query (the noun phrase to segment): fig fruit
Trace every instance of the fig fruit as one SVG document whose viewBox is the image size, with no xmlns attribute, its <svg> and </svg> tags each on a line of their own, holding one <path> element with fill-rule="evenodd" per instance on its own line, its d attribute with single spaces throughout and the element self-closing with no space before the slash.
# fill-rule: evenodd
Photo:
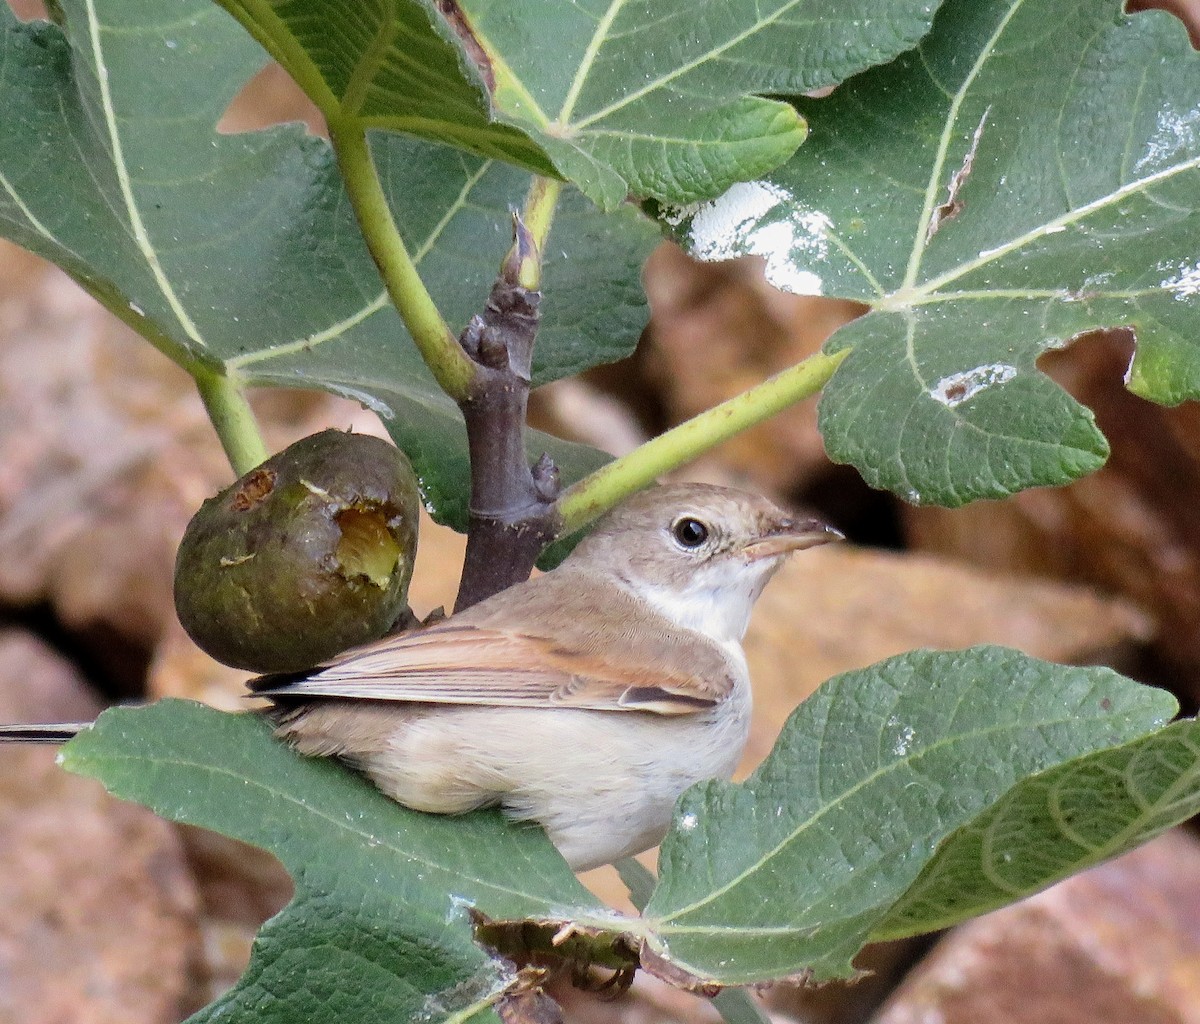
<svg viewBox="0 0 1200 1024">
<path fill-rule="evenodd" d="M 386 633 L 407 609 L 407 592 L 415 555 L 420 501 L 415 474 L 404 453 L 381 439 L 331 429 L 299 440 L 202 505 L 187 527 L 176 558 L 174 590 L 177 613 L 186 631 L 205 652 L 228 665 L 261 673 L 297 671 L 312 666 L 349 647 L 373 640 Z"/>
</svg>

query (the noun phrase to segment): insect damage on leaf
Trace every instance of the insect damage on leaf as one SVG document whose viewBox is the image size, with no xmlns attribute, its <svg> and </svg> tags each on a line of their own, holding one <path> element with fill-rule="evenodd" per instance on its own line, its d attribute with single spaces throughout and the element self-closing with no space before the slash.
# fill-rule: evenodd
<svg viewBox="0 0 1200 1024">
<path fill-rule="evenodd" d="M 479 40 L 458 3 L 453 0 L 438 0 L 438 10 L 455 33 L 478 70 L 489 93 L 494 93 L 496 83 L 491 58 Z"/>
<path fill-rule="evenodd" d="M 949 182 L 947 200 L 934 210 L 926 232 L 925 240 L 927 244 L 938 231 L 942 223 L 958 215 L 965 207 L 959 195 L 971 173 L 974 161 L 987 119 L 991 109 L 990 104 L 985 110 L 974 132 L 970 146 L 966 153 L 960 166 L 953 174 Z"/>
<path fill-rule="evenodd" d="M 632 936 L 618 930 L 572 920 L 494 919 L 472 907 L 469 911 L 476 941 L 493 955 L 523 968 L 567 969 L 579 987 L 623 991 L 628 988 L 640 963 L 638 943 Z M 620 922 L 614 916 L 614 926 Z"/>
</svg>

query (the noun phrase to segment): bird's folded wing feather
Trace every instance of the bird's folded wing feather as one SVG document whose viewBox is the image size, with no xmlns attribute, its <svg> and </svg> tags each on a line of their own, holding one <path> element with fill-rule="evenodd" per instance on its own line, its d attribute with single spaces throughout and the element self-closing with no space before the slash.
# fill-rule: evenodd
<svg viewBox="0 0 1200 1024">
<path fill-rule="evenodd" d="M 282 679 L 265 677 L 251 685 L 257 695 L 276 699 L 316 697 L 407 702 L 642 711 L 663 714 L 688 714 L 715 706 L 729 691 L 726 666 L 696 666 L 709 671 L 689 671 L 678 665 L 647 665 L 605 656 L 603 652 L 565 648 L 560 641 L 494 628 L 450 622 L 421 631 L 403 634 L 347 654 L 305 676 Z"/>
</svg>

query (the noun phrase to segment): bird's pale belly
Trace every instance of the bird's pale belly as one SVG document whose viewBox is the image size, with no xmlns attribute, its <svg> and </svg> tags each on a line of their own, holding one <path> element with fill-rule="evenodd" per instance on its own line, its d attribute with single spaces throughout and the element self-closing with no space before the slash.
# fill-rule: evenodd
<svg viewBox="0 0 1200 1024">
<path fill-rule="evenodd" d="M 306 752 L 334 753 L 363 770 L 382 791 L 405 806 L 436 813 L 459 813 L 497 803 L 515 818 L 540 822 L 573 869 L 584 870 L 645 850 L 659 842 L 669 826 L 675 800 L 685 788 L 705 778 L 729 778 L 739 759 L 748 733 L 749 701 L 737 693 L 710 711 L 684 716 L 664 716 L 646 712 L 441 706 L 397 715 L 395 708 L 339 707 L 340 716 L 350 712 L 365 716 L 356 731 L 362 742 Z M 309 720 L 306 740 L 313 740 L 316 722 Z M 319 705 L 308 714 L 320 715 Z"/>
</svg>

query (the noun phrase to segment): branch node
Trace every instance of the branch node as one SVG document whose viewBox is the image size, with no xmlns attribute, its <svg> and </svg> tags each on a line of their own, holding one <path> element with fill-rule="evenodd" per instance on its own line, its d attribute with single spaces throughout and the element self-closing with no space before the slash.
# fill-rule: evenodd
<svg viewBox="0 0 1200 1024">
<path fill-rule="evenodd" d="M 536 495 L 543 503 L 552 503 L 557 499 L 560 489 L 560 474 L 558 468 L 548 453 L 543 452 L 532 468 L 531 473 Z"/>
<path fill-rule="evenodd" d="M 500 329 L 494 326 L 488 325 L 482 327 L 478 334 L 478 350 L 476 358 L 479 363 L 491 369 L 498 370 L 508 369 L 510 364 L 508 340 Z"/>
<path fill-rule="evenodd" d="M 472 360 L 478 362 L 480 342 L 480 337 L 485 327 L 484 319 L 479 315 L 475 313 L 461 333 L 459 340 L 461 346 Z"/>
</svg>

